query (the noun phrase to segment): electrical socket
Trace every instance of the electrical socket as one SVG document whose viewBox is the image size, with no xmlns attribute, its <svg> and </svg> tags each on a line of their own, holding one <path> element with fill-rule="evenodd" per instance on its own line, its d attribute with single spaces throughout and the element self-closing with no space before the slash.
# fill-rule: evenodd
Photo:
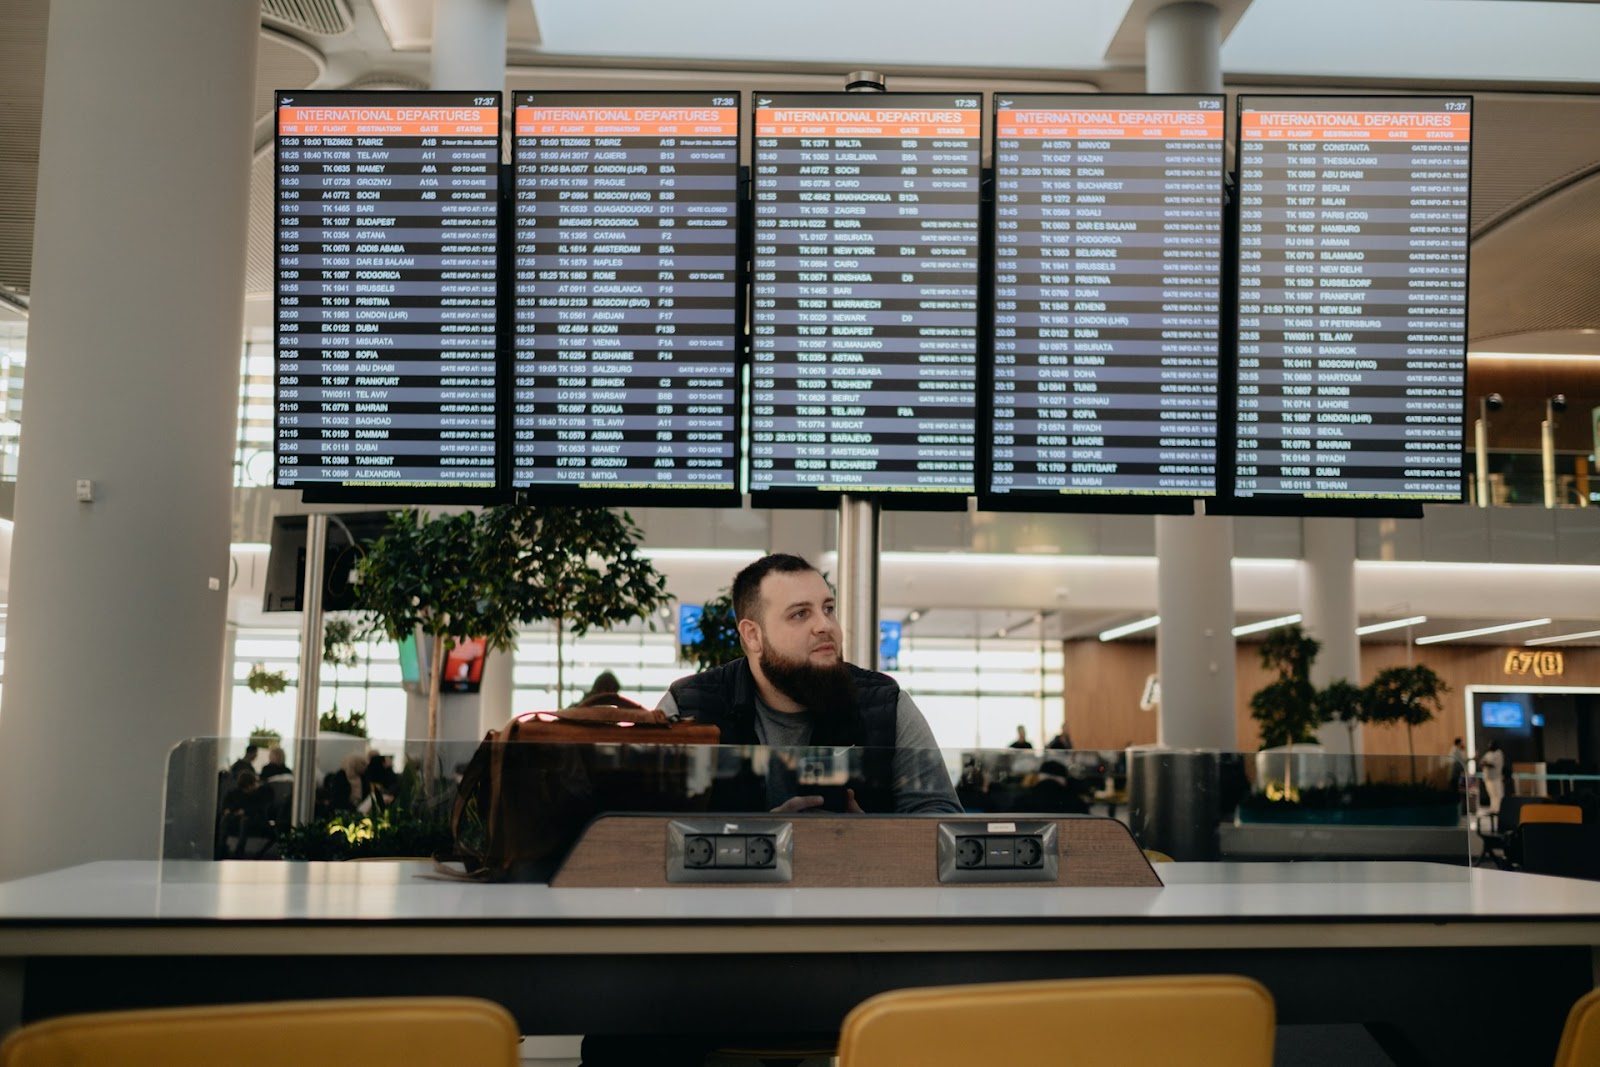
<svg viewBox="0 0 1600 1067">
<path fill-rule="evenodd" d="M 669 821 L 667 828 L 667 881 L 672 882 L 787 882 L 792 880 L 793 824 L 787 820 L 753 818 L 736 822 L 706 819 Z"/>
<path fill-rule="evenodd" d="M 1053 821 L 997 822 L 990 823 L 975 820 L 964 822 L 941 822 L 938 834 L 938 879 L 945 883 L 978 883 L 1035 881 L 1056 882 L 1059 865 L 1057 827 Z"/>
</svg>

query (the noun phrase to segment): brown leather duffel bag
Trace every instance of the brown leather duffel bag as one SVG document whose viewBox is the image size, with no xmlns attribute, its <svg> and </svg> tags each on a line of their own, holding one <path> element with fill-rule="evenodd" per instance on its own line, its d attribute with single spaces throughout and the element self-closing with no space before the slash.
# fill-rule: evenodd
<svg viewBox="0 0 1600 1067">
<path fill-rule="evenodd" d="M 705 809 L 708 796 L 691 775 L 692 747 L 719 744 L 720 730 L 688 720 L 671 721 L 661 712 L 613 695 L 603 695 L 559 712 L 529 712 L 515 717 L 501 730 L 489 732 L 465 770 L 449 819 L 457 853 L 471 876 L 480 878 L 546 881 L 592 817 L 606 811 L 692 811 Z"/>
</svg>

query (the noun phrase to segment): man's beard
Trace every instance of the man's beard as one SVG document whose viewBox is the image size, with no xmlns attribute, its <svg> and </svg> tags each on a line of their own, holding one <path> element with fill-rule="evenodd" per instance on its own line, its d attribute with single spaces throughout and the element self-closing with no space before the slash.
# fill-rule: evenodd
<svg viewBox="0 0 1600 1067">
<path fill-rule="evenodd" d="M 817 717 L 827 719 L 853 717 L 857 711 L 857 696 L 853 679 L 845 662 L 836 659 L 831 665 L 816 665 L 807 658 L 793 660 L 778 657 L 768 645 L 764 645 L 759 658 L 760 668 L 774 687 Z"/>
</svg>

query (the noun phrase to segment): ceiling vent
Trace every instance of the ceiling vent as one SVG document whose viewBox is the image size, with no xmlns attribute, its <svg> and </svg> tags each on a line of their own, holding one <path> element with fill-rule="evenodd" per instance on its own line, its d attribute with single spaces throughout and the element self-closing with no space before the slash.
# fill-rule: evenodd
<svg viewBox="0 0 1600 1067">
<path fill-rule="evenodd" d="M 275 23 L 282 28 L 322 36 L 336 36 L 348 32 L 353 26 L 350 10 L 345 0 L 262 0 L 261 11 L 263 20 Z"/>
</svg>

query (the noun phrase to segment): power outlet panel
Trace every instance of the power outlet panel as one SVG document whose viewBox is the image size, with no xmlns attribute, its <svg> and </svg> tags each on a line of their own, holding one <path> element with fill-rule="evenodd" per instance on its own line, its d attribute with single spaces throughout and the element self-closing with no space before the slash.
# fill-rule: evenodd
<svg viewBox="0 0 1600 1067">
<path fill-rule="evenodd" d="M 942 884 L 979 884 L 1058 881 L 1060 864 L 1056 825 L 1053 821 L 1030 820 L 1013 822 L 993 822 L 969 821 L 940 823 L 938 831 L 938 877 Z"/>
<path fill-rule="evenodd" d="M 788 883 L 793 879 L 793 823 L 783 820 L 752 818 L 747 820 L 672 820 L 667 824 L 666 875 L 668 882 L 701 883 Z"/>
</svg>

